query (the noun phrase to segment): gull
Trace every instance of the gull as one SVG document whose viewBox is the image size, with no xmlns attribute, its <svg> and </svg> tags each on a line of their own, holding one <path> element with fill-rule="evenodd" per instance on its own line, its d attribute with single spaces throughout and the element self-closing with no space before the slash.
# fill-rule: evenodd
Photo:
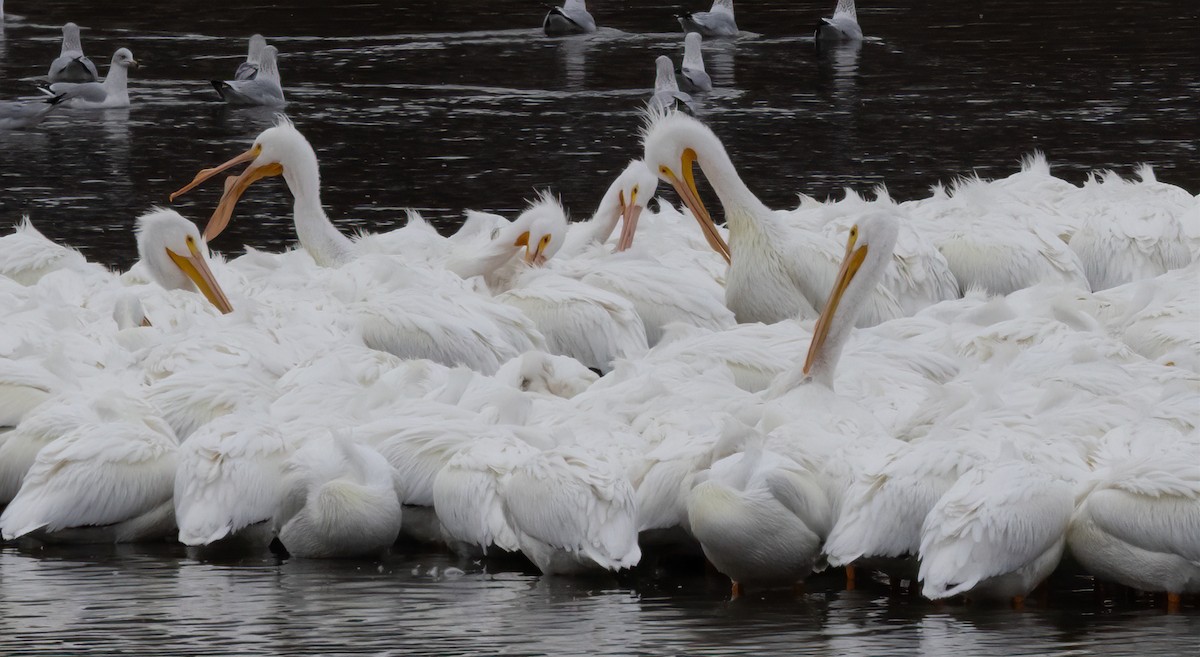
<svg viewBox="0 0 1200 657">
<path fill-rule="evenodd" d="M 31 101 L 0 102 L 0 130 L 25 129 L 35 127 L 53 110 L 62 102 L 64 96 L 58 95 L 50 98 Z"/>
<path fill-rule="evenodd" d="M 262 51 L 267 45 L 264 37 L 260 34 L 255 34 L 250 37 L 246 60 L 239 65 L 235 73 L 234 80 L 250 80 L 255 78 L 259 70 Z"/>
<path fill-rule="evenodd" d="M 678 87 L 672 62 L 667 56 L 659 56 L 656 60 L 656 77 L 654 94 L 648 103 L 652 111 L 665 111 L 674 108 L 677 104 L 687 112 L 692 113 L 692 99 L 690 95 L 680 91 Z"/>
<path fill-rule="evenodd" d="M 281 80 L 276 62 L 277 48 L 265 45 L 260 53 L 257 74 L 251 79 L 237 79 L 229 81 L 212 80 L 211 84 L 225 102 L 236 105 L 258 105 L 281 106 L 286 104 L 281 85 Z"/>
<path fill-rule="evenodd" d="M 107 77 L 103 82 L 85 82 L 81 83 L 61 82 L 51 84 L 48 90 L 42 89 L 43 93 L 54 96 L 63 96 L 63 105 L 75 108 L 113 108 L 130 106 L 127 86 L 128 68 L 137 68 L 138 64 L 134 59 L 130 50 L 121 47 L 113 55 Z"/>
<path fill-rule="evenodd" d="M 596 24 L 594 19 L 588 11 L 584 0 L 567 0 L 562 7 L 554 7 L 547 14 L 543 23 L 543 30 L 547 36 L 558 36 L 596 32 Z"/>
<path fill-rule="evenodd" d="M 822 18 L 816 30 L 814 37 L 818 42 L 862 41 L 863 34 L 857 20 L 855 4 L 854 0 L 839 0 L 832 18 Z"/>
<path fill-rule="evenodd" d="M 60 54 L 50 65 L 47 76 L 50 83 L 63 82 L 95 82 L 98 78 L 98 72 L 96 66 L 82 51 L 79 26 L 72 22 L 67 22 L 62 29 L 63 36 Z"/>
<path fill-rule="evenodd" d="M 681 69 L 681 79 L 684 83 L 684 87 L 690 92 L 712 90 L 712 82 L 704 67 L 701 48 L 702 36 L 697 32 L 689 32 L 685 37 L 685 46 L 684 57 Z"/>
<path fill-rule="evenodd" d="M 734 17 L 733 0 L 715 0 L 708 12 L 695 12 L 677 17 L 685 32 L 697 32 L 704 36 L 714 37 L 727 36 L 737 36 L 738 30 Z"/>
</svg>

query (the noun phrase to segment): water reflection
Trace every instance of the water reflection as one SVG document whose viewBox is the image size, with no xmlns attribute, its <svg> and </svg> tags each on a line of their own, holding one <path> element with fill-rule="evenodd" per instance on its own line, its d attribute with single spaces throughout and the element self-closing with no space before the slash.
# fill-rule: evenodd
<svg viewBox="0 0 1200 657">
<path fill-rule="evenodd" d="M 558 48 L 566 78 L 566 89 L 574 91 L 584 90 L 587 79 L 586 72 L 587 56 L 594 44 L 593 38 L 585 36 L 561 38 Z"/>
</svg>

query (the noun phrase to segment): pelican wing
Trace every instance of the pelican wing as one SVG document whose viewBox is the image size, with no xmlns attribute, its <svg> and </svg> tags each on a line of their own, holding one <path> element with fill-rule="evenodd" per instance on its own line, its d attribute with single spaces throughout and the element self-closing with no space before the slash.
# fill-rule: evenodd
<svg viewBox="0 0 1200 657">
<path fill-rule="evenodd" d="M 143 423 L 122 422 L 84 425 L 54 441 L 40 451 L 18 494 L 0 517 L 0 531 L 5 539 L 12 539 L 42 528 L 51 532 L 66 528 L 115 524 L 141 515 L 170 500 L 176 462 L 177 444 L 168 426 L 160 420 L 149 418 Z"/>
</svg>

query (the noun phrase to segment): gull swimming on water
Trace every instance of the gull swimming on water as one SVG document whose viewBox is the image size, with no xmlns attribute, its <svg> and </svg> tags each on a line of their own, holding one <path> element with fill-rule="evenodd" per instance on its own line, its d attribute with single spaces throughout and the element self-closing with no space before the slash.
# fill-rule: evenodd
<svg viewBox="0 0 1200 657">
<path fill-rule="evenodd" d="M 234 76 L 234 80 L 250 80 L 255 78 L 259 70 L 261 54 L 263 50 L 267 45 L 264 37 L 260 34 L 255 34 L 250 37 L 247 56 L 245 61 L 239 64 Z"/>
<path fill-rule="evenodd" d="M 277 49 L 270 45 L 264 46 L 260 54 L 257 73 L 253 79 L 237 79 L 229 81 L 212 80 L 211 84 L 223 100 L 235 105 L 256 105 L 279 106 L 286 104 L 281 85 L 281 80 L 276 61 Z"/>
<path fill-rule="evenodd" d="M 594 19 L 588 11 L 584 0 L 565 0 L 563 7 L 554 7 L 547 14 L 543 23 L 544 32 L 548 36 L 558 36 L 596 32 L 596 24 Z"/>
<path fill-rule="evenodd" d="M 711 79 L 705 70 L 701 48 L 702 36 L 696 32 L 691 32 L 686 35 L 684 57 L 681 69 L 681 80 L 685 89 L 690 92 L 695 91 L 709 91 L 713 88 Z"/>
<path fill-rule="evenodd" d="M 62 29 L 63 36 L 60 54 L 50 65 L 47 76 L 50 83 L 63 82 L 94 82 L 99 78 L 96 66 L 82 51 L 79 26 L 72 22 L 67 22 Z"/>
<path fill-rule="evenodd" d="M 729 36 L 736 36 L 739 31 L 735 21 L 733 4 L 733 0 L 715 0 L 708 12 L 695 12 L 677 17 L 682 27 L 685 32 L 696 32 L 708 37 Z"/>
<path fill-rule="evenodd" d="M 679 90 L 675 77 L 675 72 L 670 58 L 666 56 L 659 56 L 656 60 L 656 77 L 654 94 L 648 103 L 652 111 L 665 111 L 674 108 L 677 104 L 688 112 L 692 111 L 692 99 L 690 95 Z"/>
<path fill-rule="evenodd" d="M 854 0 L 839 0 L 832 18 L 821 18 L 814 36 L 818 43 L 825 42 L 862 41 L 863 34 L 857 20 L 855 4 Z"/>
<path fill-rule="evenodd" d="M 63 100 L 63 96 L 59 95 L 43 100 L 7 102 L 0 102 L 0 130 L 22 129 L 35 127 Z"/>
<path fill-rule="evenodd" d="M 128 48 L 120 48 L 113 55 L 108 73 L 103 82 L 90 82 L 78 83 L 62 82 L 51 84 L 48 90 L 42 89 L 43 93 L 56 96 L 61 94 L 65 106 L 76 108 L 109 108 L 126 107 L 130 105 L 127 86 L 128 68 L 137 68 L 138 64 Z"/>
</svg>

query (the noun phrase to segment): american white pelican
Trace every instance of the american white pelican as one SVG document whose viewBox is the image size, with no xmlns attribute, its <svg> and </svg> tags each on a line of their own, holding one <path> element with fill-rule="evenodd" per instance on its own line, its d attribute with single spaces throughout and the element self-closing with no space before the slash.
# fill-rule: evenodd
<svg viewBox="0 0 1200 657">
<path fill-rule="evenodd" d="M 684 32 L 697 32 L 704 36 L 715 37 L 722 37 L 737 36 L 738 30 L 734 15 L 733 0 L 714 0 L 709 11 L 694 12 L 677 16 L 678 21 L 682 27 Z"/>
<path fill-rule="evenodd" d="M 283 466 L 295 445 L 258 411 L 248 411 L 220 417 L 201 427 L 181 444 L 174 479 L 174 508 L 179 530 L 178 540 L 187 546 L 206 546 L 233 542 L 264 550 L 274 535 L 272 523 L 282 499 Z"/>
<path fill-rule="evenodd" d="M 1179 594 L 1200 592 L 1200 468 L 1200 433 L 1193 429 L 1187 436 L 1163 421 L 1148 421 L 1115 429 L 1106 436 L 1098 468 L 1084 481 L 1067 537 L 1068 548 L 1078 561 L 1098 579 L 1117 582 L 1143 591 L 1164 591 L 1169 594 L 1168 608 L 1178 608 Z"/>
<path fill-rule="evenodd" d="M 0 130 L 13 130 L 33 128 L 40 124 L 63 100 L 63 96 L 55 96 L 44 100 L 11 102 L 0 102 Z"/>
<path fill-rule="evenodd" d="M 589 220 L 573 223 L 568 228 L 561 247 L 561 258 L 575 258 L 592 245 L 606 243 L 620 221 L 622 227 L 614 250 L 618 252 L 625 251 L 632 246 L 640 216 L 657 189 L 658 179 L 640 160 L 632 160 L 609 186 L 598 205 L 596 210 Z"/>
<path fill-rule="evenodd" d="M 789 586 L 811 573 L 820 556 L 820 548 L 832 523 L 830 505 L 815 474 L 790 459 L 764 450 L 760 444 L 716 462 L 708 470 L 696 474 L 687 501 L 689 527 L 713 566 L 732 580 L 732 597 L 739 597 L 742 585 Z"/>
<path fill-rule="evenodd" d="M 1071 239 L 1069 247 L 1081 257 L 1092 291 L 1099 291 L 1132 281 L 1151 277 L 1189 264 L 1193 259 L 1180 219 L 1195 201 L 1183 189 L 1158 182 L 1149 166 L 1138 169 L 1139 182 L 1126 181 L 1112 171 L 1091 177 L 1068 201 L 1071 213 L 1083 220 Z"/>
<path fill-rule="evenodd" d="M 965 593 L 973 597 L 1012 599 L 1016 605 L 1057 567 L 1061 557 L 1074 504 L 1071 484 L 1003 450 L 999 460 L 979 464 L 965 474 L 944 494 L 925 519 L 922 530 L 919 577 L 923 584 L 922 595 L 935 600 Z"/>
<path fill-rule="evenodd" d="M 80 83 L 93 82 L 98 79 L 98 73 L 95 65 L 82 51 L 79 26 L 72 22 L 67 22 L 62 29 L 63 36 L 60 54 L 50 65 L 47 75 L 49 83 L 64 82 Z"/>
<path fill-rule="evenodd" d="M 595 20 L 587 10 L 585 0 L 565 0 L 563 7 L 552 7 L 545 17 L 543 23 L 544 33 L 548 36 L 559 36 L 590 33 L 595 32 L 597 28 Z"/>
<path fill-rule="evenodd" d="M 138 64 L 128 48 L 119 48 L 113 55 L 107 75 L 103 82 L 59 82 L 51 84 L 48 89 L 42 91 L 52 96 L 63 95 L 63 103 L 65 107 L 94 109 L 128 107 L 130 103 L 127 85 L 129 68 L 137 68 Z"/>
<path fill-rule="evenodd" d="M 681 80 L 684 84 L 684 91 L 695 92 L 711 91 L 713 87 L 711 79 L 705 69 L 701 47 L 702 37 L 699 32 L 688 32 L 685 37 L 685 42 L 684 56 L 681 67 Z"/>
<path fill-rule="evenodd" d="M 680 91 L 676 80 L 674 67 L 669 57 L 663 55 L 655 58 L 656 74 L 653 94 L 647 104 L 651 111 L 659 112 L 677 108 L 677 107 L 694 114 L 691 95 Z"/>
<path fill-rule="evenodd" d="M 821 18 L 814 36 L 818 44 L 854 41 L 862 41 L 863 34 L 857 20 L 855 0 L 838 0 L 832 18 Z"/>
<path fill-rule="evenodd" d="M 29 218 L 25 217 L 15 228 L 13 233 L 0 237 L 0 274 L 23 285 L 33 285 L 48 273 L 62 269 L 72 269 L 84 271 L 98 275 L 102 270 L 99 266 L 88 262 L 80 252 L 74 249 L 62 246 L 47 238 L 35 228 Z"/>
<path fill-rule="evenodd" d="M 249 80 L 255 78 L 259 70 L 262 52 L 267 44 L 264 37 L 260 34 L 254 34 L 249 38 L 247 56 L 244 62 L 240 63 L 234 75 L 234 80 Z"/>
<path fill-rule="evenodd" d="M 512 359 L 500 367 L 492 378 L 521 391 L 546 394 L 568 399 L 580 394 L 598 379 L 598 375 L 573 358 L 536 351 L 530 351 Z"/>
<path fill-rule="evenodd" d="M 740 322 L 762 321 L 770 323 L 793 317 L 810 318 L 816 316 L 815 306 L 824 303 L 832 285 L 840 251 L 834 239 L 819 232 L 794 226 L 790 213 L 770 210 L 743 184 L 719 139 L 703 124 L 676 111 L 651 116 L 643 135 L 646 162 L 662 178 L 673 185 L 700 225 L 711 246 L 730 261 L 725 300 Z M 869 296 L 858 323 L 866 327 L 905 314 L 904 307 L 922 306 L 958 296 L 957 284 L 939 252 L 909 228 L 904 239 L 913 248 L 913 257 L 896 260 L 896 267 Z M 699 197 L 693 177 L 693 165 L 698 163 L 725 208 L 730 238 L 727 246 Z"/>
<path fill-rule="evenodd" d="M 55 439 L 39 451 L 16 496 L 0 516 L 0 535 L 7 540 L 29 535 L 48 542 L 131 542 L 169 537 L 174 527 L 171 493 L 178 443 L 169 426 L 154 414 L 149 404 L 120 393 L 103 397 L 91 406 L 97 416 Z"/>
<path fill-rule="evenodd" d="M 344 435 L 332 435 L 310 439 L 289 457 L 283 468 L 282 499 L 274 520 L 280 540 L 291 556 L 314 558 L 348 557 L 377 554 L 395 543 L 401 527 L 401 510 L 394 470 L 378 452 L 371 448 L 354 442 Z"/>
<path fill-rule="evenodd" d="M 137 237 L 139 254 L 155 282 L 168 290 L 178 289 L 198 291 L 223 313 L 232 312 L 232 306 L 207 264 L 207 247 L 194 224 L 172 210 L 156 209 L 137 218 Z"/>
<path fill-rule="evenodd" d="M 596 570 L 615 570 L 631 568 L 640 560 L 641 552 L 637 542 L 637 521 L 633 489 L 619 466 L 606 455 L 577 446 L 564 446 L 543 451 L 524 461 L 512 471 L 501 490 L 505 517 L 515 532 L 522 552 L 545 574 L 572 574 Z"/>
<path fill-rule="evenodd" d="M 256 72 L 252 78 L 237 78 L 227 81 L 211 80 L 210 83 L 222 99 L 233 105 L 250 105 L 280 107 L 286 104 L 277 63 L 277 49 L 273 46 L 263 46 L 259 54 Z"/>
</svg>

